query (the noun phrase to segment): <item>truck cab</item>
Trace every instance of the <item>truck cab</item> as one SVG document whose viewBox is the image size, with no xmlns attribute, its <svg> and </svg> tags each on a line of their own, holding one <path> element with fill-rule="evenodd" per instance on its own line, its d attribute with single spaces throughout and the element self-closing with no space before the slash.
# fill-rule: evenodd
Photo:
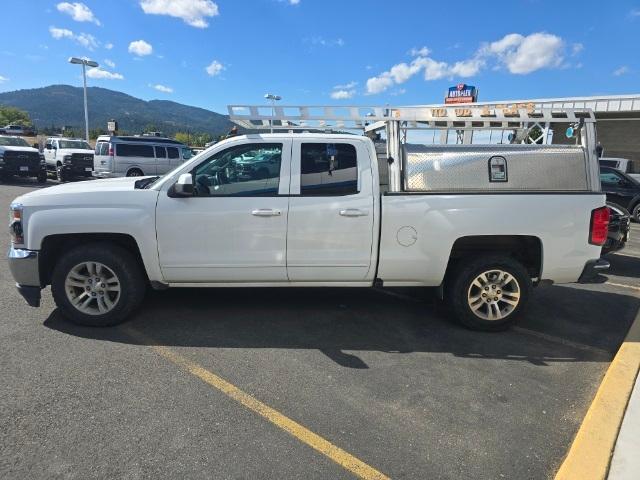
<svg viewBox="0 0 640 480">
<path fill-rule="evenodd" d="M 94 152 L 90 145 L 83 139 L 71 139 L 59 137 L 50 137 L 46 139 L 44 150 L 44 156 L 48 172 L 55 174 L 59 182 L 63 182 L 74 179 L 81 178 L 92 178 L 94 162 Z"/>
</svg>

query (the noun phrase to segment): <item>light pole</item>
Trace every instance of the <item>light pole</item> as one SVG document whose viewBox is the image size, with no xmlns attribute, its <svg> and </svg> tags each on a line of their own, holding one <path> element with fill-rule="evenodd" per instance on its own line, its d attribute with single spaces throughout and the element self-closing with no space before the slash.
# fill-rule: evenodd
<svg viewBox="0 0 640 480">
<path fill-rule="evenodd" d="M 272 94 L 266 94 L 265 93 L 264 98 L 271 101 L 272 107 L 272 118 L 270 122 L 270 133 L 273 133 L 273 125 L 275 114 L 275 102 L 281 100 L 281 96 Z"/>
<path fill-rule="evenodd" d="M 87 95 L 86 70 L 86 66 L 97 68 L 99 64 L 97 62 L 84 58 L 70 57 L 68 61 L 72 64 L 82 64 L 83 79 L 84 101 L 85 132 L 85 138 L 88 143 L 89 140 L 89 129 L 88 118 Z"/>
</svg>

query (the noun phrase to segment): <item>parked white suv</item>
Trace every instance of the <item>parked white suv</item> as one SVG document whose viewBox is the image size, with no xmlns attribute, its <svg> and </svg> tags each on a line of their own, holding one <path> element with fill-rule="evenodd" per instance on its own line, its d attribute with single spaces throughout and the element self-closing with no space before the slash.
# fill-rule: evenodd
<svg viewBox="0 0 640 480">
<path fill-rule="evenodd" d="M 95 151 L 95 176 L 100 178 L 141 176 L 150 175 L 161 175 L 181 164 L 192 156 L 191 150 L 183 144 L 175 140 L 152 136 L 100 136 L 97 140 Z"/>
<path fill-rule="evenodd" d="M 50 137 L 46 139 L 44 150 L 44 157 L 48 172 L 55 174 L 60 182 L 64 182 L 72 179 L 92 177 L 93 173 L 94 157 L 94 152 L 90 145 L 83 139 L 72 139 L 57 137 Z"/>
</svg>

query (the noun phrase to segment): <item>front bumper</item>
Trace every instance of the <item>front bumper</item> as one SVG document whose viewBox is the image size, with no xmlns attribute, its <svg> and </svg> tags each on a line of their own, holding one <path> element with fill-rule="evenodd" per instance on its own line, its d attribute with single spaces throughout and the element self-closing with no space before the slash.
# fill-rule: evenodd
<svg viewBox="0 0 640 480">
<path fill-rule="evenodd" d="M 602 279 L 606 277 L 599 277 L 599 273 L 608 270 L 610 267 L 610 263 L 602 258 L 595 260 L 591 260 L 586 263 L 582 273 L 578 279 L 578 283 L 603 283 Z"/>
<path fill-rule="evenodd" d="M 40 303 L 40 293 L 41 289 L 39 269 L 39 255 L 38 251 L 10 247 L 7 256 L 10 270 L 15 281 L 18 290 L 30 306 L 38 307 Z"/>
<path fill-rule="evenodd" d="M 5 165 L 0 165 L 0 174 L 11 176 L 34 177 L 44 173 L 46 174 L 46 170 L 44 166 L 38 167 L 27 167 L 27 170 L 22 170 L 18 167 L 7 166 Z"/>
<path fill-rule="evenodd" d="M 62 168 L 64 172 L 75 177 L 82 176 L 88 177 L 92 177 L 94 172 L 93 167 L 85 166 L 79 166 L 71 164 L 63 164 Z"/>
</svg>

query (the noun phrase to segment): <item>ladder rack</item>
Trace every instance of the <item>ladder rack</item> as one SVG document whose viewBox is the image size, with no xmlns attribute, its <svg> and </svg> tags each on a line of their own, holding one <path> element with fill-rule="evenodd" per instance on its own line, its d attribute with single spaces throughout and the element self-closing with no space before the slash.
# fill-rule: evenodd
<svg viewBox="0 0 640 480">
<path fill-rule="evenodd" d="M 260 105 L 228 105 L 229 119 L 245 129 L 306 130 L 363 130 L 367 131 L 385 128 L 387 121 L 400 122 L 401 129 L 513 129 L 530 127 L 537 124 L 542 127 L 557 123 L 572 124 L 594 123 L 595 119 L 592 110 L 583 108 L 564 108 L 560 109 L 548 108 L 536 109 L 533 104 L 486 104 L 482 105 L 470 105 L 414 107 L 367 106 L 276 106 Z"/>
</svg>

